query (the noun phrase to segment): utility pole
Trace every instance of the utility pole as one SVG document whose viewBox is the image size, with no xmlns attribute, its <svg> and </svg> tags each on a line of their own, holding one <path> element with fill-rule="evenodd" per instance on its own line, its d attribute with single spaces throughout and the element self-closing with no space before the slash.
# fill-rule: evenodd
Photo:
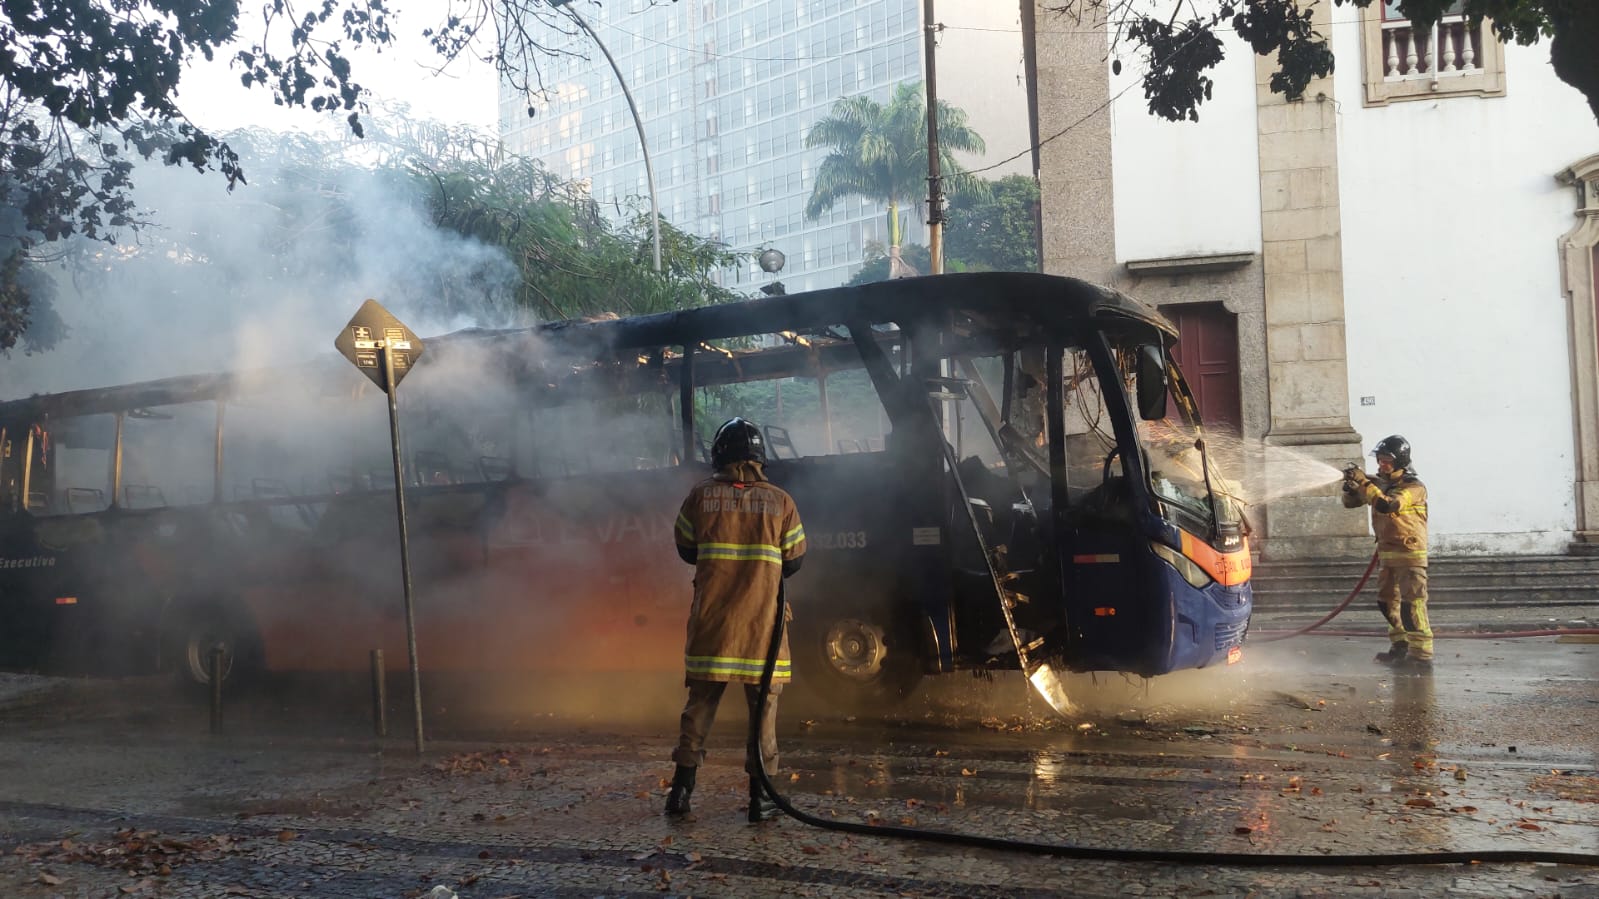
<svg viewBox="0 0 1599 899">
<path fill-rule="evenodd" d="M 937 28 L 934 18 L 934 0 L 924 0 L 925 85 L 927 98 L 928 170 L 929 199 L 927 222 L 929 229 L 930 274 L 943 274 L 942 191 L 939 156 L 935 53 Z"/>
<path fill-rule="evenodd" d="M 1038 83 L 1035 0 L 1020 0 L 1020 17 L 1030 140 L 1031 144 L 1031 170 L 1035 185 L 1040 187 L 1040 197 L 1032 203 L 1037 271 L 1044 271 L 1044 258 L 1041 209 L 1041 153 L 1039 123 Z"/>
</svg>

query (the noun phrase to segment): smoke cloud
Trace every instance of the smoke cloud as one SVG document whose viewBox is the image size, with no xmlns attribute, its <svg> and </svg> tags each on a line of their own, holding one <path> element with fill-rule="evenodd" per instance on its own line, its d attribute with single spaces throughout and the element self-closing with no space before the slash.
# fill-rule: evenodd
<svg viewBox="0 0 1599 899">
<path fill-rule="evenodd" d="M 151 163 L 138 166 L 135 199 L 153 225 L 115 245 L 78 241 L 71 249 L 74 260 L 50 269 L 60 284 L 55 308 L 69 332 L 54 351 L 0 359 L 0 399 L 210 371 L 261 368 L 332 356 L 332 340 L 365 298 L 377 299 L 424 337 L 471 325 L 502 326 L 520 321 L 507 302 L 518 276 L 512 263 L 496 248 L 432 227 L 418 191 L 406 177 L 345 162 L 338 147 L 295 136 L 235 136 L 251 181 L 229 193 L 221 176 Z"/>
</svg>

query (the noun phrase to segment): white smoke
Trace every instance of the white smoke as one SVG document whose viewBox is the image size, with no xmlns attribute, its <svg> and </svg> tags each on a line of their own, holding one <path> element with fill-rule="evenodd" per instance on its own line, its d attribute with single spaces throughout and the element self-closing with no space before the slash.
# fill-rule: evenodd
<svg viewBox="0 0 1599 899">
<path fill-rule="evenodd" d="M 375 298 L 423 336 L 470 326 L 512 324 L 508 299 L 518 278 L 516 268 L 500 249 L 431 226 L 412 181 L 317 156 L 318 145 L 292 135 L 243 159 L 250 182 L 229 193 L 221 176 L 151 163 L 138 166 L 134 199 L 152 226 L 113 245 L 78 243 L 90 262 L 85 268 L 55 268 L 60 294 L 54 305 L 70 331 L 53 351 L 0 359 L 0 399 L 210 371 L 267 368 L 332 355 L 332 339 L 366 298 Z"/>
</svg>

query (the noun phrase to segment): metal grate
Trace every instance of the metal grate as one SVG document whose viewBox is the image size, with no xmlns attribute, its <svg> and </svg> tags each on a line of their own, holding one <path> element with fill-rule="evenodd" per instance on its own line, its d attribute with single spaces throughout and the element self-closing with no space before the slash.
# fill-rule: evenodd
<svg viewBox="0 0 1599 899">
<path fill-rule="evenodd" d="M 1227 649 L 1240 644 L 1247 628 L 1247 622 L 1217 623 L 1215 630 L 1215 649 L 1219 651 Z"/>
</svg>

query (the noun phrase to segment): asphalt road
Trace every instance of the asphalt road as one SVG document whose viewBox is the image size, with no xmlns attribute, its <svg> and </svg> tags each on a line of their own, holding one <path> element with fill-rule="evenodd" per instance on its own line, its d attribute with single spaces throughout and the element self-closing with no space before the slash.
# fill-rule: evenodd
<svg viewBox="0 0 1599 899">
<path fill-rule="evenodd" d="M 404 719 L 379 747 L 352 685 L 300 684 L 229 706 L 225 736 L 208 735 L 206 708 L 159 680 L 67 681 L 0 679 L 0 896 L 404 897 L 442 887 L 463 897 L 701 895 L 744 896 L 1599 896 L 1599 866 L 1520 864 L 1307 867 L 1088 861 L 831 831 L 790 819 L 751 826 L 743 817 L 742 709 L 727 703 L 687 822 L 661 816 L 678 698 L 674 683 L 506 683 L 458 692 L 429 688 L 430 749 L 418 760 Z M 1029 697 L 1016 676 L 932 680 L 892 716 L 844 716 L 801 701 L 785 702 L 778 783 L 796 807 L 824 820 L 1074 846 L 1307 856 L 1397 852 L 1519 850 L 1599 854 L 1599 645 L 1542 639 L 1441 641 L 1433 677 L 1398 676 L 1369 660 L 1385 639 L 1331 637 L 1251 644 L 1241 665 L 1142 682 L 1113 677 L 1069 679 L 1078 710 L 1063 720 Z"/>
</svg>

